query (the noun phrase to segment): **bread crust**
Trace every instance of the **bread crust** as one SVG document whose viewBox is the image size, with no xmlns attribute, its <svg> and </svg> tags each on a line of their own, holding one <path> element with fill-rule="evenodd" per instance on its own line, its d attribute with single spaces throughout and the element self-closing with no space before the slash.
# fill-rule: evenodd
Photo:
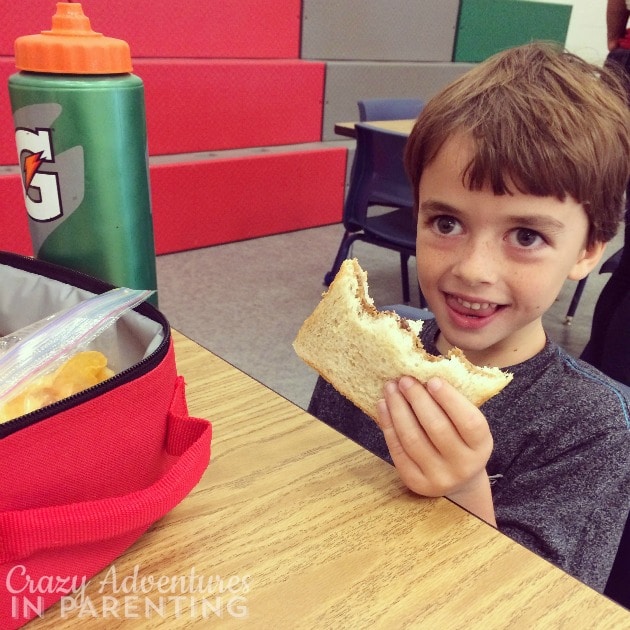
<svg viewBox="0 0 630 630">
<path fill-rule="evenodd" d="M 298 332 L 293 346 L 299 357 L 366 414 L 376 419 L 376 402 L 383 397 L 383 386 L 389 380 L 396 380 L 404 375 L 410 375 L 424 383 L 434 376 L 444 378 L 459 390 L 478 407 L 502 390 L 512 379 L 512 375 L 497 368 L 477 366 L 468 361 L 460 349 L 454 348 L 445 356 L 434 356 L 426 352 L 419 338 L 422 321 L 408 320 L 391 311 L 378 311 L 368 291 L 367 275 L 355 258 L 343 262 L 337 275 L 313 312 L 305 321 Z"/>
</svg>

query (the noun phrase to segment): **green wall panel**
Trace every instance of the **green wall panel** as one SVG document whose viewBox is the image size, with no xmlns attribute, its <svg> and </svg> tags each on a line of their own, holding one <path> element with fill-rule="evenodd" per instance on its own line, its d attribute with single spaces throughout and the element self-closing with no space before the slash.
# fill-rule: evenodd
<svg viewBox="0 0 630 630">
<path fill-rule="evenodd" d="M 479 62 L 499 51 L 535 40 L 556 41 L 564 45 L 572 9 L 572 5 L 567 5 L 515 0 L 462 0 L 460 10 L 453 61 L 462 62 Z"/>
</svg>

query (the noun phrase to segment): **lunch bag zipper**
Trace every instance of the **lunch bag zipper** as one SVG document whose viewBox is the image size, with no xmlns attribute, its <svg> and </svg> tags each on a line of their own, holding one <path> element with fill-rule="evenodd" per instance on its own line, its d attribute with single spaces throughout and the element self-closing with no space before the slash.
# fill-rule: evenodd
<svg viewBox="0 0 630 630">
<path fill-rule="evenodd" d="M 155 368 L 167 355 L 171 340 L 170 325 L 162 313 L 146 302 L 137 306 L 133 310 L 159 324 L 164 334 L 157 348 L 148 356 L 104 381 L 56 402 L 8 421 L 0 425 L 0 439 L 49 417 L 57 414 L 143 376 Z M 22 255 L 8 252 L 0 252 L 0 265 L 10 266 L 95 293 L 103 293 L 114 286 L 79 271 L 72 270 Z"/>
<path fill-rule="evenodd" d="M 41 408 L 0 424 L 0 439 L 15 432 L 91 399 L 143 376 L 155 368 L 166 356 L 170 342 L 170 332 L 168 332 L 154 352 L 137 363 L 111 377 L 105 381 Z"/>
</svg>

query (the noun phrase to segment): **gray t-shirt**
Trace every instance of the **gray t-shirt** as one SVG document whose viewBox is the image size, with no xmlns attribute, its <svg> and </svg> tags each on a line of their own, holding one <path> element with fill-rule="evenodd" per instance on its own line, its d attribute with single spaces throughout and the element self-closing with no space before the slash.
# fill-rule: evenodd
<svg viewBox="0 0 630 630">
<path fill-rule="evenodd" d="M 630 508 L 630 418 L 628 390 L 588 364 L 572 357 L 549 340 L 544 349 L 531 359 L 507 369 L 515 375 L 512 381 L 501 393 L 480 407 L 489 422 L 495 447 L 486 468 L 491 479 L 495 513 L 499 530 L 600 592 L 604 589 Z M 320 378 L 317 382 L 309 408 L 309 412 L 384 459 L 392 463 L 383 436 L 375 423 Z M 424 322 L 421 338 L 427 352 L 438 354 L 435 342 L 439 331 L 435 319 Z"/>
</svg>

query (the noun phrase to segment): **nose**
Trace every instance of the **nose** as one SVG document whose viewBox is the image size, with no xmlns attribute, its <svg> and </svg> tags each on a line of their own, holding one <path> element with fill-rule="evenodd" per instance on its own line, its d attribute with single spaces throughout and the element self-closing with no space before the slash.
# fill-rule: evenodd
<svg viewBox="0 0 630 630">
<path fill-rule="evenodd" d="M 468 286 L 476 286 L 482 284 L 494 284 L 497 280 L 501 263 L 499 259 L 499 248 L 488 239 L 472 239 L 460 248 L 451 272 Z"/>
</svg>

